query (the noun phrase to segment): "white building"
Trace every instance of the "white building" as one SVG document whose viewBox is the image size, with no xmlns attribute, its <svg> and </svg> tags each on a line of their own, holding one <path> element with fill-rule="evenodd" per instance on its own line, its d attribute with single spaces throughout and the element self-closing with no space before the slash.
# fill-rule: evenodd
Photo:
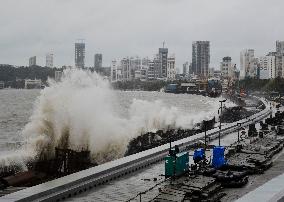
<svg viewBox="0 0 284 202">
<path fill-rule="evenodd" d="M 175 57 L 173 54 L 171 57 L 170 55 L 167 59 L 167 80 L 175 80 L 176 76 L 176 72 L 175 61 Z"/>
<path fill-rule="evenodd" d="M 183 73 L 184 77 L 188 77 L 189 75 L 189 63 L 187 62 L 186 61 L 183 65 Z"/>
<path fill-rule="evenodd" d="M 53 53 L 47 53 L 46 56 L 46 67 L 53 68 L 53 55 L 54 57 Z"/>
<path fill-rule="evenodd" d="M 25 89 L 40 89 L 42 84 L 42 82 L 39 78 L 39 80 L 35 79 L 34 80 L 30 79 L 25 79 Z"/>
<path fill-rule="evenodd" d="M 259 78 L 262 79 L 269 79 L 276 78 L 276 60 L 275 56 L 269 55 L 268 56 L 260 57 L 259 60 Z"/>
<path fill-rule="evenodd" d="M 149 66 L 147 74 L 147 78 L 148 80 L 152 80 L 156 78 L 155 76 L 155 72 L 154 63 L 155 65 L 154 61 L 150 61 L 148 64 Z"/>
<path fill-rule="evenodd" d="M 118 65 L 117 60 L 113 60 L 111 64 L 111 82 L 122 81 L 123 77 L 122 74 L 122 70 L 120 66 Z"/>
<path fill-rule="evenodd" d="M 224 57 L 223 60 L 220 65 L 221 75 L 222 79 L 226 79 L 230 81 L 236 79 L 236 64 L 232 64 L 232 62 L 231 57 Z"/>
<path fill-rule="evenodd" d="M 245 49 L 247 50 L 243 50 L 240 55 L 240 79 L 245 79 L 243 78 L 249 77 L 253 78 L 256 77 L 257 73 L 257 60 L 254 56 L 254 50 L 252 49 Z"/>
<path fill-rule="evenodd" d="M 138 79 L 143 81 L 147 80 L 148 66 L 146 65 L 143 65 L 139 66 L 139 68 L 135 70 L 135 79 Z"/>
</svg>

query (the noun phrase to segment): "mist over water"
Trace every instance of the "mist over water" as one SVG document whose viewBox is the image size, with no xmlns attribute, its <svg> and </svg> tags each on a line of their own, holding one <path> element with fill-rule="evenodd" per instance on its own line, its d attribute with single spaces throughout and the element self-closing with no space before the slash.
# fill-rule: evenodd
<svg viewBox="0 0 284 202">
<path fill-rule="evenodd" d="M 76 150 L 89 149 L 94 160 L 100 163 L 124 156 L 129 141 L 133 138 L 148 131 L 155 131 L 159 129 L 176 128 L 191 128 L 196 124 L 207 118 L 212 118 L 217 112 L 219 105 L 218 99 L 214 98 L 207 98 L 200 96 L 193 96 L 197 103 L 188 104 L 188 108 L 182 110 L 173 103 L 167 103 L 155 96 L 156 94 L 149 92 L 145 93 L 148 99 L 140 99 L 139 94 L 124 102 L 119 93 L 125 93 L 130 94 L 133 92 L 122 92 L 112 90 L 108 81 L 103 80 L 99 75 L 87 71 L 77 70 L 66 70 L 61 82 L 49 81 L 50 86 L 42 90 L 36 101 L 32 115 L 29 122 L 23 129 L 22 134 L 25 144 L 19 149 L 15 153 L 0 157 L 0 164 L 4 165 L 17 163 L 23 165 L 28 161 L 38 157 L 44 153 L 51 158 L 54 154 L 54 147 L 69 148 Z M 181 100 L 177 100 L 173 102 L 178 102 Z"/>
</svg>

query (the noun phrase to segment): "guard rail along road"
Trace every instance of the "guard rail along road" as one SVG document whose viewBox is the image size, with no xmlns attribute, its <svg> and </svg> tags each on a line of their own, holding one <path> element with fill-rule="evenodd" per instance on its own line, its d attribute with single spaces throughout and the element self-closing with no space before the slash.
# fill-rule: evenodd
<svg viewBox="0 0 284 202">
<path fill-rule="evenodd" d="M 99 186 L 103 184 L 116 179 L 160 161 L 168 154 L 169 143 L 158 147 L 125 157 L 91 168 L 63 177 L 16 192 L 4 196 L 0 198 L 0 202 L 15 201 L 27 202 L 34 201 L 60 201 Z M 245 119 L 243 119 L 233 123 L 225 124 L 221 130 L 221 137 L 238 129 L 237 123 L 242 123 L 242 127 L 259 121 L 269 116 L 272 112 L 267 102 L 262 99 L 261 101 L 265 104 L 266 108 L 260 112 L 253 115 Z M 181 151 L 185 150 L 198 141 L 204 139 L 204 133 L 200 133 L 180 140 L 172 142 L 172 146 L 178 145 Z M 219 131 L 218 127 L 208 131 L 207 133 L 211 140 L 218 137 Z"/>
</svg>

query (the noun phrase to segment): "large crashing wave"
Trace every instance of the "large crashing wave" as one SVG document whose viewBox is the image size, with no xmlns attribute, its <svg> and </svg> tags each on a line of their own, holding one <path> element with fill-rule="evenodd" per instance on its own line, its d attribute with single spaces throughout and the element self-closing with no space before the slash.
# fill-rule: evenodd
<svg viewBox="0 0 284 202">
<path fill-rule="evenodd" d="M 120 116 L 113 108 L 115 102 L 117 102 L 116 95 L 110 87 L 109 82 L 104 80 L 98 74 L 76 69 L 71 70 L 65 70 L 61 83 L 49 80 L 49 87 L 42 90 L 35 104 L 35 108 L 29 122 L 25 127 L 22 133 L 26 140 L 21 153 L 26 153 L 23 156 L 24 161 L 30 160 L 38 157 L 43 154 L 49 157 L 53 156 L 55 147 L 68 148 L 76 150 L 89 149 L 95 161 L 100 163 L 120 157 L 125 153 L 129 140 L 147 131 L 154 131 L 158 129 L 175 128 L 190 128 L 195 124 L 201 121 L 206 117 L 213 116 L 218 106 L 218 99 L 212 107 L 211 112 L 202 112 L 197 115 L 187 114 L 181 114 L 177 107 L 168 107 L 161 101 L 149 101 L 134 99 L 128 110 L 128 118 Z"/>
</svg>

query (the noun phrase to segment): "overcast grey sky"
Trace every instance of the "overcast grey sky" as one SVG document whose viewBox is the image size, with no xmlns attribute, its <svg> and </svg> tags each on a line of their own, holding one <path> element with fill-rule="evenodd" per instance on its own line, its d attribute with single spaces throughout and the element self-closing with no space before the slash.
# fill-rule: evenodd
<svg viewBox="0 0 284 202">
<path fill-rule="evenodd" d="M 74 41 L 79 38 L 84 38 L 86 42 L 86 66 L 93 66 L 93 55 L 99 52 L 103 54 L 103 65 L 108 66 L 113 58 L 120 58 L 126 56 L 147 56 L 152 57 L 165 40 L 170 53 L 175 53 L 178 67 L 186 61 L 190 61 L 192 41 L 199 40 L 209 40 L 211 44 L 211 67 L 219 68 L 219 63 L 224 56 L 231 56 L 234 62 L 239 64 L 239 54 L 242 49 L 251 48 L 256 49 L 256 55 L 260 56 L 274 50 L 276 40 L 284 40 L 284 0 L 279 0 L 0 0 L 0 64 L 27 65 L 29 56 L 37 55 L 38 65 L 45 65 L 45 53 L 52 51 L 55 55 L 54 62 L 56 66 L 69 65 L 74 65 Z"/>
</svg>

